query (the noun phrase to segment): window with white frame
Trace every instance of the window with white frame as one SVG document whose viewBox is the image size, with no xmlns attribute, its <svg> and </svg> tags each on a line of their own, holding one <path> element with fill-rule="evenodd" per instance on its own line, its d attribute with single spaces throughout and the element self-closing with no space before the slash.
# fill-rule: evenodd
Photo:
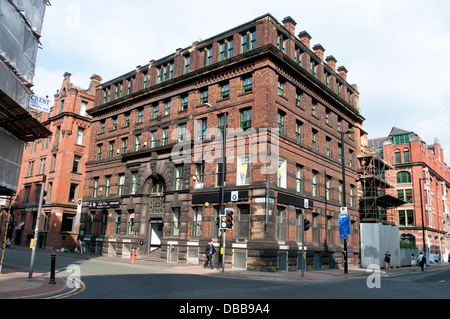
<svg viewBox="0 0 450 319">
<path fill-rule="evenodd" d="M 195 188 L 203 188 L 204 184 L 204 174 L 205 162 L 201 162 L 203 163 L 196 163 L 195 166 Z"/>
<path fill-rule="evenodd" d="M 136 194 L 137 190 L 138 178 L 138 172 L 134 172 L 132 173 L 131 188 L 131 194 Z"/>
<path fill-rule="evenodd" d="M 197 119 L 197 138 L 198 140 L 202 140 L 206 138 L 207 124 L 207 118 Z"/>
<path fill-rule="evenodd" d="M 326 176 L 326 198 L 327 200 L 331 200 L 331 180 L 332 180 L 331 176 Z"/>
<path fill-rule="evenodd" d="M 312 196 L 317 197 L 318 195 L 318 172 L 313 170 L 312 173 Z"/>
<path fill-rule="evenodd" d="M 78 127 L 77 135 L 76 140 L 76 144 L 79 145 L 83 145 L 84 130 L 85 132 L 84 128 Z"/>
<path fill-rule="evenodd" d="M 180 235 L 180 221 L 181 215 L 180 208 L 178 207 L 176 208 L 172 208 L 172 224 L 171 235 L 176 237 Z"/>
<path fill-rule="evenodd" d="M 303 168 L 302 166 L 297 164 L 296 167 L 296 191 L 298 192 L 302 192 L 302 172 Z"/>
<path fill-rule="evenodd" d="M 198 206 L 193 208 L 193 214 L 192 233 L 192 237 L 201 237 L 202 235 L 202 207 L 200 206 Z"/>
<path fill-rule="evenodd" d="M 119 196 L 123 195 L 123 191 L 125 182 L 125 175 L 123 174 L 119 174 L 119 178 L 118 193 Z"/>
<path fill-rule="evenodd" d="M 86 115 L 87 103 L 88 102 L 82 101 L 81 101 L 79 113 L 79 115 L 84 116 Z"/>
<path fill-rule="evenodd" d="M 175 185 L 174 189 L 177 190 L 181 190 L 183 187 L 183 165 L 176 165 L 175 168 L 175 178 L 174 185 Z"/>
<path fill-rule="evenodd" d="M 179 124 L 178 127 L 178 142 L 180 142 L 184 140 L 186 136 L 185 137 L 186 133 L 186 124 Z"/>
</svg>

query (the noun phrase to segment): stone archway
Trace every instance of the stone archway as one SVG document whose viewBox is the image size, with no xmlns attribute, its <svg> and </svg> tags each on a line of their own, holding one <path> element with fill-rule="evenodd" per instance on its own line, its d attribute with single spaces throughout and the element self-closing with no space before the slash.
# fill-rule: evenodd
<svg viewBox="0 0 450 319">
<path fill-rule="evenodd" d="M 148 214 L 146 220 L 147 225 L 146 238 L 146 253 L 148 254 L 160 248 L 163 235 L 163 221 L 165 202 L 165 196 L 166 184 L 162 176 L 157 174 L 152 174 L 145 183 L 144 190 L 144 194 L 146 194 L 148 200 L 146 210 Z"/>
</svg>

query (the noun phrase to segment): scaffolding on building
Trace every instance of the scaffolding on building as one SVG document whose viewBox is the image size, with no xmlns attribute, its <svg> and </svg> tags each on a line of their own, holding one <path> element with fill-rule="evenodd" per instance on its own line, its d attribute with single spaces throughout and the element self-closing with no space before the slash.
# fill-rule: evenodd
<svg viewBox="0 0 450 319">
<path fill-rule="evenodd" d="M 359 167 L 360 216 L 361 222 L 368 223 L 387 222 L 387 210 L 403 205 L 405 202 L 398 198 L 388 194 L 388 189 L 395 189 L 395 185 L 387 179 L 386 172 L 395 168 L 390 164 L 382 159 L 374 152 L 367 150 L 368 151 L 358 155 Z"/>
</svg>

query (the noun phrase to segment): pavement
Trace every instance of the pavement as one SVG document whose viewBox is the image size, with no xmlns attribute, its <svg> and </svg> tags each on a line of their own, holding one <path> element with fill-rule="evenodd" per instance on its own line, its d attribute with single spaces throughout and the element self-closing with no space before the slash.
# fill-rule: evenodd
<svg viewBox="0 0 450 319">
<path fill-rule="evenodd" d="M 75 258 L 92 259 L 97 262 L 127 264 L 134 267 L 151 267 L 155 269 L 164 269 L 171 272 L 182 274 L 213 276 L 221 276 L 229 278 L 254 279 L 259 279 L 280 281 L 305 281 L 328 280 L 332 279 L 368 275 L 374 271 L 350 266 L 346 275 L 343 269 L 311 270 L 304 271 L 303 276 L 301 271 L 264 272 L 225 268 L 223 273 L 221 268 L 205 269 L 202 264 L 191 264 L 173 263 L 150 261 L 137 258 L 133 264 L 130 259 L 118 257 L 111 257 L 86 254 L 82 256 L 74 253 L 55 253 L 58 255 Z M 46 299 L 56 295 L 66 295 L 70 289 L 66 286 L 66 277 L 61 277 L 56 274 L 54 282 L 50 283 L 50 273 L 33 272 L 31 278 L 27 269 L 3 263 L 0 276 L 0 299 Z M 411 267 L 400 267 L 388 269 L 380 269 L 381 274 L 388 276 L 392 274 L 409 273 L 413 271 Z M 427 270 L 445 267 L 450 267 L 450 263 L 438 264 L 429 265 Z M 420 267 L 416 267 L 416 272 L 420 272 Z M 49 255 L 56 252 L 46 251 Z"/>
</svg>

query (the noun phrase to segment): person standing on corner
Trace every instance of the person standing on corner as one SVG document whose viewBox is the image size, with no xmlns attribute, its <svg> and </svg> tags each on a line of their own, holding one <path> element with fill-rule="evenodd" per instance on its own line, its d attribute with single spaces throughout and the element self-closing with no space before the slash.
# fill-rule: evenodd
<svg viewBox="0 0 450 319">
<path fill-rule="evenodd" d="M 391 256 L 388 250 L 385 255 L 385 258 L 384 259 L 386 263 L 386 270 L 389 269 L 390 269 L 390 260 Z"/>
<path fill-rule="evenodd" d="M 207 245 L 205 251 L 206 257 L 207 259 L 204 265 L 204 268 L 208 268 L 213 269 L 212 262 L 212 255 L 216 253 L 216 251 L 213 244 L 213 240 L 211 240 Z"/>
</svg>

